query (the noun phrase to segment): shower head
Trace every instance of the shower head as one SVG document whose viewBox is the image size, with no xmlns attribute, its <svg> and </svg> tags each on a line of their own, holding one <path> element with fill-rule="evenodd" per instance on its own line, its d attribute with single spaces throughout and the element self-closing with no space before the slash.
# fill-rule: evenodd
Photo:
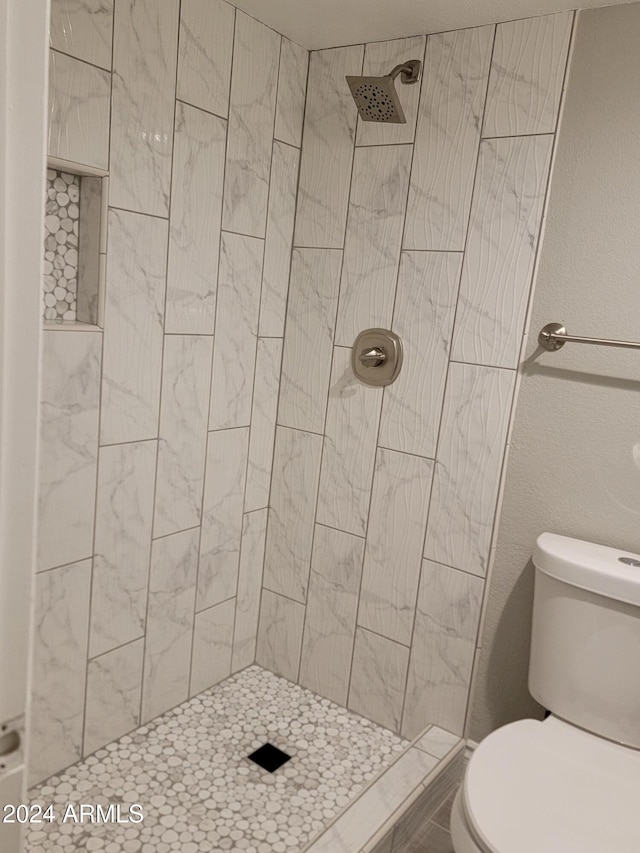
<svg viewBox="0 0 640 853">
<path fill-rule="evenodd" d="M 367 77 L 347 76 L 346 78 L 362 120 L 369 121 L 391 123 L 407 123 L 395 86 L 395 79 L 399 74 L 404 84 L 412 84 L 418 82 L 420 76 L 421 64 L 420 60 L 412 60 L 408 62 L 398 65 L 386 76 L 377 77 L 371 76 Z"/>
</svg>

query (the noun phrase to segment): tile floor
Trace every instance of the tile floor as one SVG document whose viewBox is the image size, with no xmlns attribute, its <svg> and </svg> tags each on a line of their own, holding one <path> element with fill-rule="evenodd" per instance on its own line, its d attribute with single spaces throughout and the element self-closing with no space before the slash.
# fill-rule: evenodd
<svg viewBox="0 0 640 853">
<path fill-rule="evenodd" d="M 26 853 L 64 853 L 71 850 L 110 853 L 198 853 L 213 851 L 243 851 L 247 853 L 285 853 L 300 850 L 333 820 L 409 743 L 395 734 L 254 665 L 111 744 L 30 792 L 32 802 L 52 806 L 56 822 L 29 826 Z M 102 805 L 119 804 L 122 820 L 130 818 L 129 806 L 140 803 L 145 819 L 140 823 L 76 823 L 72 813 L 66 823 L 61 820 L 68 805 Z M 293 757 L 272 775 L 246 758 L 267 740 Z"/>
</svg>

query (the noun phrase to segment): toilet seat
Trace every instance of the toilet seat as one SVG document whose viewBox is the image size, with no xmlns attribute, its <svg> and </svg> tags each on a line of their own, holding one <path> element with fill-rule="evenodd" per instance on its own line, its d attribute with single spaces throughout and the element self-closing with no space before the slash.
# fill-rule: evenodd
<svg viewBox="0 0 640 853">
<path fill-rule="evenodd" d="M 607 741 L 550 716 L 545 722 L 526 720 L 507 725 L 488 736 L 476 749 L 468 765 L 462 789 L 462 807 L 470 828 L 487 853 L 638 853 L 640 849 L 640 751 Z"/>
</svg>

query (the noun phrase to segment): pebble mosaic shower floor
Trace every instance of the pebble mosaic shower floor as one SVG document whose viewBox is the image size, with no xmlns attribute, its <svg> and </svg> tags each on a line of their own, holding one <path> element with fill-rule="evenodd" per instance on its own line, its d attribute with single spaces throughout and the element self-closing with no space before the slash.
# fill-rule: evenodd
<svg viewBox="0 0 640 853">
<path fill-rule="evenodd" d="M 408 746 L 408 742 L 387 730 L 254 665 L 102 749 L 32 791 L 30 802 L 52 807 L 56 822 L 30 826 L 26 841 L 26 853 L 60 853 L 81 850 L 109 853 L 201 853 L 213 851 L 242 851 L 246 853 L 284 853 L 300 851 L 354 799 L 358 793 Z M 75 823 L 72 812 L 66 823 L 60 821 L 70 803 L 77 813 L 80 804 L 120 805 L 121 816 L 127 820 L 131 804 L 141 804 L 144 820 L 138 824 Z M 271 775 L 246 757 L 267 741 L 291 755 L 291 760 Z"/>
</svg>

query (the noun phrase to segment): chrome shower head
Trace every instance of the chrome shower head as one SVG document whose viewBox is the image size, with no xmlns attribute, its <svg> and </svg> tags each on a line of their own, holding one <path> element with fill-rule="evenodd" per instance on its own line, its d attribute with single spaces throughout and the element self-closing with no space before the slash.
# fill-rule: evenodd
<svg viewBox="0 0 640 853">
<path fill-rule="evenodd" d="M 380 77 L 369 76 L 365 77 L 347 76 L 346 79 L 357 106 L 361 119 L 367 121 L 393 123 L 407 123 L 395 86 L 395 78 L 400 75 L 403 84 L 412 84 L 418 82 L 420 76 L 421 64 L 420 60 L 412 60 L 396 66 L 388 75 Z"/>
</svg>

